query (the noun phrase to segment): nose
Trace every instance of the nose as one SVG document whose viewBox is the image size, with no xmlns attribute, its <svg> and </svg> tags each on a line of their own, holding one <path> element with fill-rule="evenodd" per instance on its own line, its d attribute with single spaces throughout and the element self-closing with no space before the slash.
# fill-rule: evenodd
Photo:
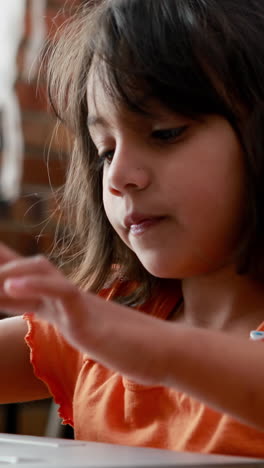
<svg viewBox="0 0 264 468">
<path fill-rule="evenodd" d="M 129 149 L 123 147 L 116 148 L 111 164 L 105 169 L 104 178 L 104 183 L 107 184 L 109 191 L 116 196 L 122 196 L 125 192 L 136 190 L 134 191 L 144 190 L 150 183 L 150 169 L 147 167 L 147 163 L 144 159 L 144 152 L 142 149 L 129 147 Z"/>
</svg>

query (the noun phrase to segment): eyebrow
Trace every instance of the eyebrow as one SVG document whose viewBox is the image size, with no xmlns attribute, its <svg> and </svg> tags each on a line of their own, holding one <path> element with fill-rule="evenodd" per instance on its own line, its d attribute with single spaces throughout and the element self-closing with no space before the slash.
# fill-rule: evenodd
<svg viewBox="0 0 264 468">
<path fill-rule="evenodd" d="M 93 114 L 89 115 L 88 113 L 87 120 L 87 127 L 89 128 L 98 126 L 105 127 L 105 128 L 110 126 L 108 122 L 102 116 Z M 154 120 L 163 120 L 162 116 L 157 112 L 151 112 L 144 114 L 145 119 Z M 168 117 L 166 117 L 168 116 L 164 117 L 164 121 L 166 121 Z M 175 112 L 175 116 L 177 115 Z"/>
<path fill-rule="evenodd" d="M 87 127 L 89 128 L 98 126 L 105 127 L 105 128 L 110 126 L 108 122 L 101 116 L 94 115 L 92 114 L 93 115 L 88 115 L 87 120 Z M 158 120 L 158 115 L 156 116 L 153 114 L 147 114 L 146 113 L 145 118 L 150 119 L 152 119 L 156 117 Z"/>
</svg>

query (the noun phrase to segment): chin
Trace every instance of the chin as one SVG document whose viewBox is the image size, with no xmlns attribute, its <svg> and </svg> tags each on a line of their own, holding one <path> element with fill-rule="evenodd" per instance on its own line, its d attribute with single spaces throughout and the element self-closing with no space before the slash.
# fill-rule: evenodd
<svg viewBox="0 0 264 468">
<path fill-rule="evenodd" d="M 169 267 L 169 265 L 165 265 L 149 262 L 142 263 L 142 264 L 144 267 L 152 276 L 163 279 L 179 279 L 180 277 L 180 271 L 176 271 L 175 266 L 174 264 L 174 268 Z"/>
<path fill-rule="evenodd" d="M 172 263 L 166 263 L 162 262 L 149 262 L 141 263 L 144 267 L 149 273 L 155 277 L 163 279 L 176 279 L 180 280 L 197 276 L 204 275 L 211 273 L 211 269 L 207 265 L 195 264 L 197 265 L 191 264 L 187 264 L 185 261 L 183 265 L 178 262 Z"/>
</svg>

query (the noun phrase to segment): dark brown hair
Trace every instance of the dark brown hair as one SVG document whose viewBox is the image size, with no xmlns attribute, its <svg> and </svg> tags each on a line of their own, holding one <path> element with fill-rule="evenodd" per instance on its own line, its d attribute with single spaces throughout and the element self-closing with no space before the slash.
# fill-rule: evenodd
<svg viewBox="0 0 264 468">
<path fill-rule="evenodd" d="M 172 111 L 195 118 L 207 114 L 217 114 L 225 117 L 236 131 L 244 150 L 247 181 L 248 205 L 245 209 L 246 220 L 242 238 L 236 257 L 238 272 L 251 274 L 262 280 L 264 217 L 264 55 L 264 0 L 95 0 L 86 2 L 62 33 L 51 54 L 48 72 L 50 98 L 58 116 L 71 130 L 74 136 L 74 145 L 69 164 L 68 175 L 64 193 L 64 200 L 67 211 L 69 244 L 64 251 L 73 252 L 75 261 L 74 278 L 81 286 L 97 292 L 108 282 L 120 277 L 138 281 L 139 286 L 133 298 L 134 302 L 145 298 L 156 284 L 167 280 L 158 280 L 147 273 L 132 251 L 127 248 L 115 233 L 107 219 L 102 204 L 102 175 L 97 164 L 97 154 L 87 128 L 87 108 L 86 93 L 87 79 L 91 65 L 95 57 L 101 84 L 121 103 L 136 112 L 144 112 L 142 97 L 154 97 Z"/>
</svg>

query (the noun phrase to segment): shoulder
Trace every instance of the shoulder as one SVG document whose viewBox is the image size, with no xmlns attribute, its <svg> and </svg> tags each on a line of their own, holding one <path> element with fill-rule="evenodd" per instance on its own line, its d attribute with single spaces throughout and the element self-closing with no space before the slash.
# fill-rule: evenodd
<svg viewBox="0 0 264 468">
<path fill-rule="evenodd" d="M 178 304 L 182 297 L 180 281 L 171 281 L 165 282 L 165 281 L 153 291 L 148 300 L 133 307 L 138 310 L 163 319 L 166 319 L 169 315 L 172 309 Z M 99 292 L 99 296 L 107 300 L 118 301 L 122 297 L 128 296 L 132 294 L 138 286 L 138 283 L 120 279 L 109 286 L 103 289 Z"/>
</svg>

